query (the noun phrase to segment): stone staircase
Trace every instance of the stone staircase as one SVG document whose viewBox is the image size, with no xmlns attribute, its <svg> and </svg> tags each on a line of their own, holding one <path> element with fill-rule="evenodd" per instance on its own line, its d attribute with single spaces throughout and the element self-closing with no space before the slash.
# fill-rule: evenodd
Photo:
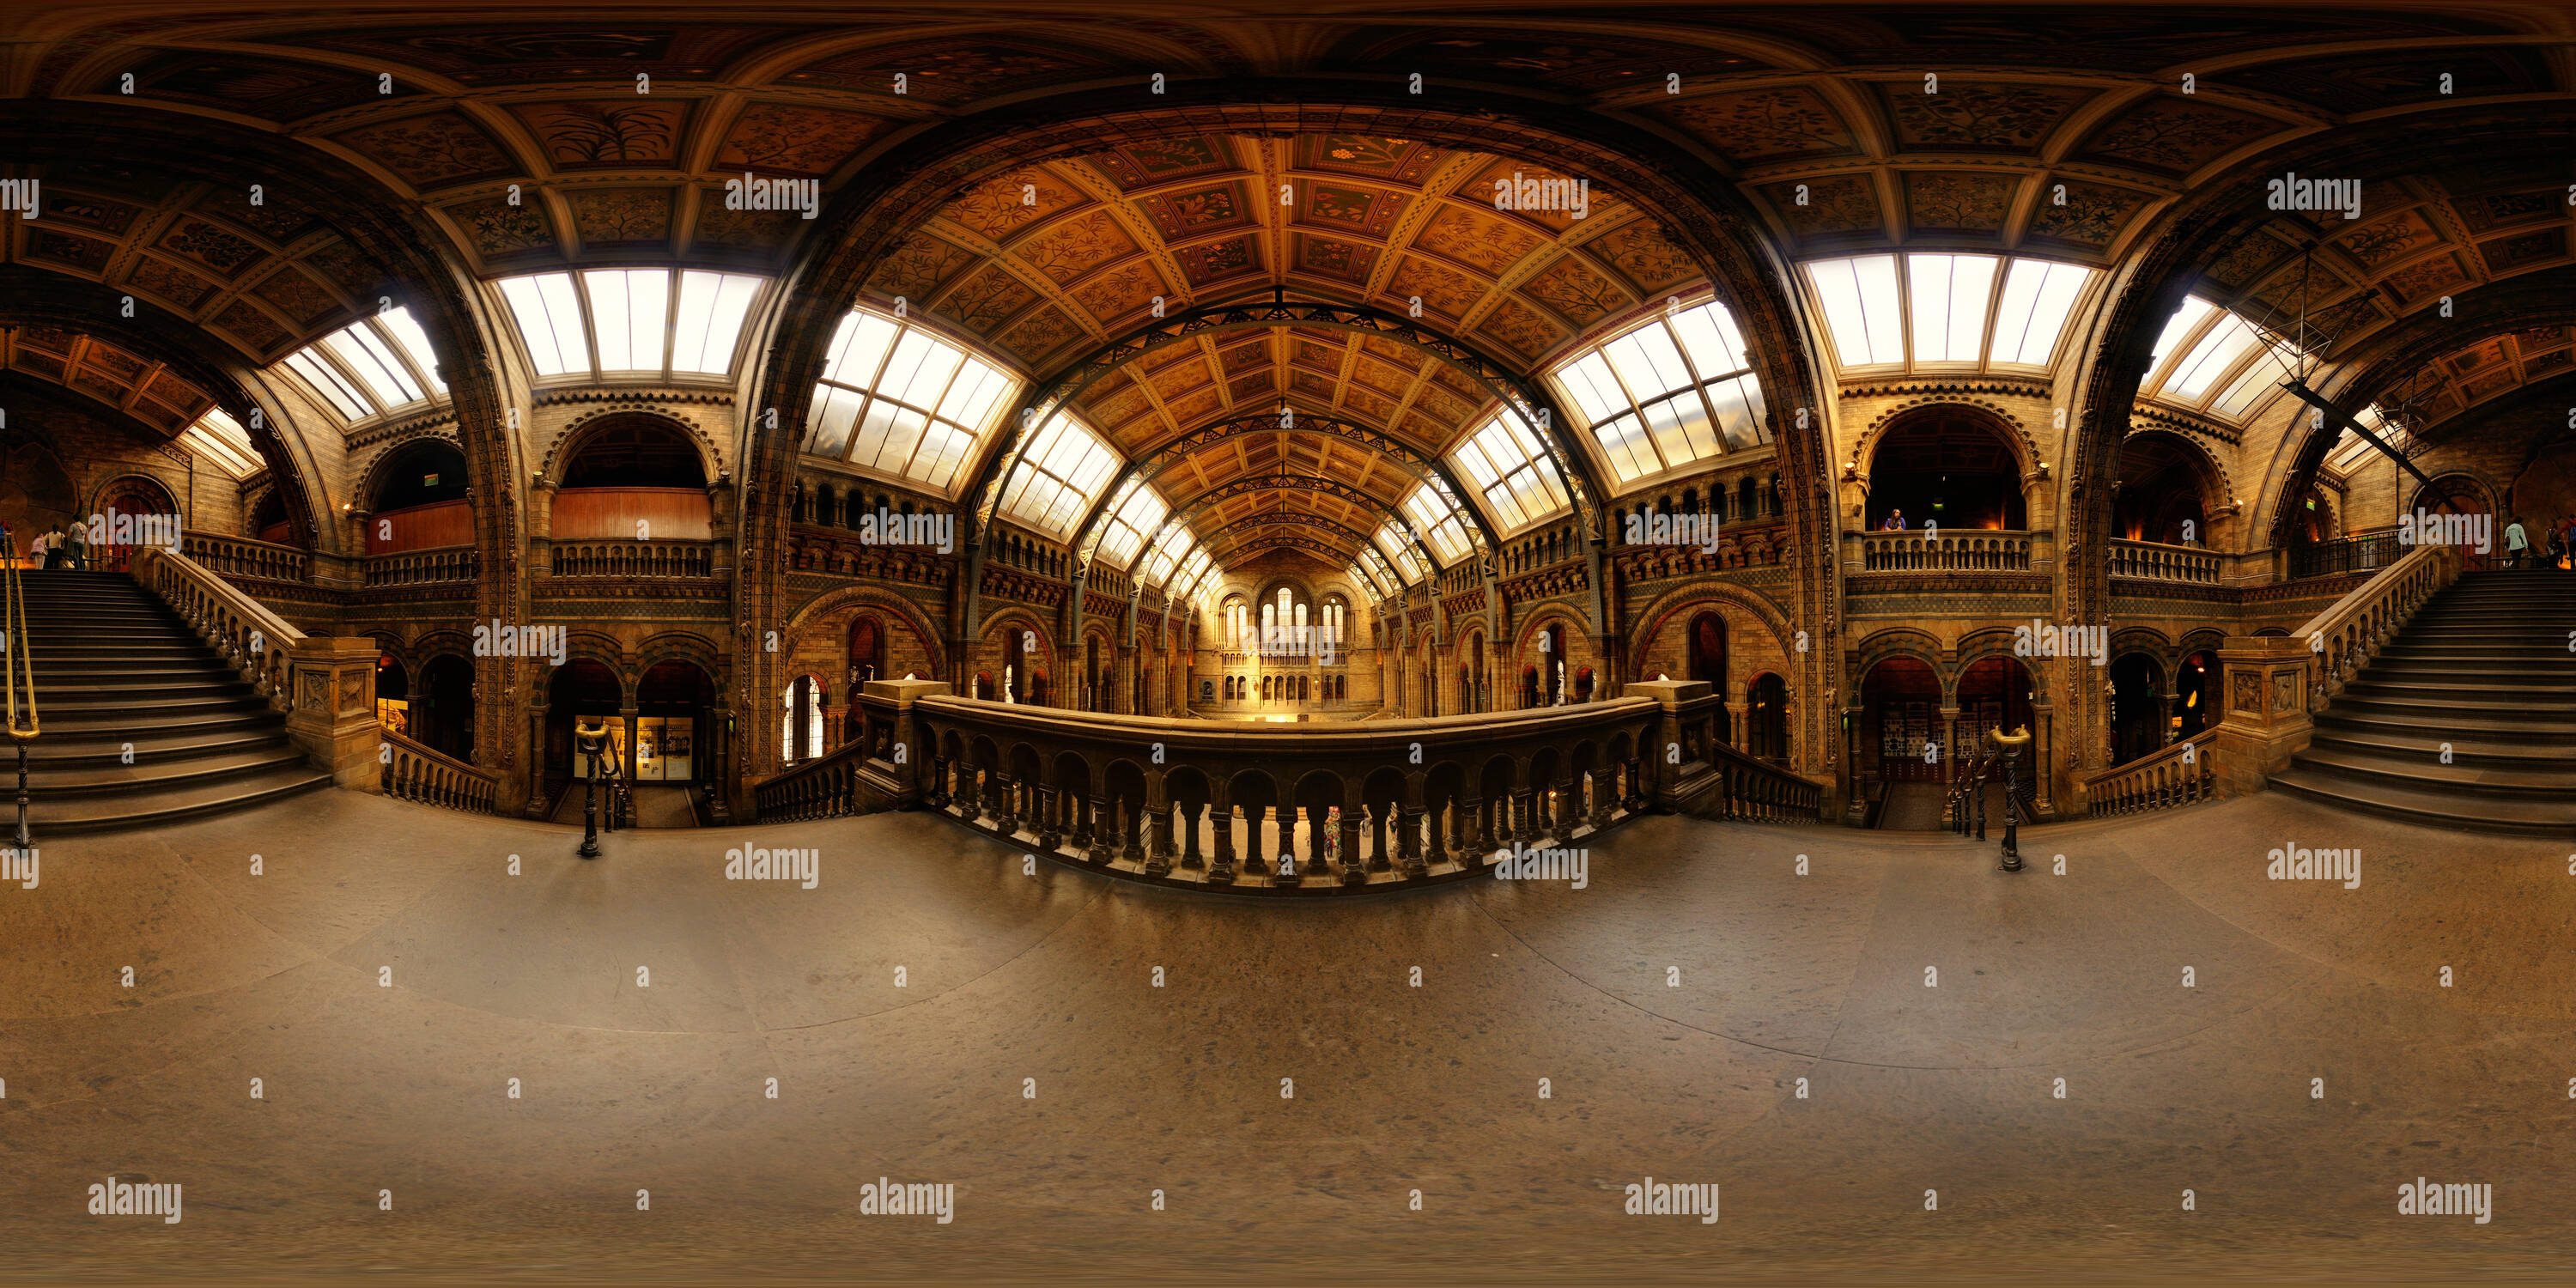
<svg viewBox="0 0 2576 1288">
<path fill-rule="evenodd" d="M 31 830 L 39 845 L 53 835 L 158 824 L 247 806 L 331 783 L 330 773 L 312 767 L 284 733 L 285 716 L 272 709 L 173 613 L 130 577 L 117 572 L 22 571 L 41 726 L 28 756 Z M 14 826 L 15 748 L 0 742 L 0 835 Z"/>
<path fill-rule="evenodd" d="M 2556 572 L 2470 572 L 2428 602 L 2350 684 L 2317 715 L 2311 745 L 2270 782 L 2282 790 L 2347 808 L 2460 829 L 2568 837 L 2576 832 L 2576 653 L 2569 649 L 2576 628 L 2576 575 Z M 2445 743 L 2452 763 L 2441 763 Z"/>
</svg>

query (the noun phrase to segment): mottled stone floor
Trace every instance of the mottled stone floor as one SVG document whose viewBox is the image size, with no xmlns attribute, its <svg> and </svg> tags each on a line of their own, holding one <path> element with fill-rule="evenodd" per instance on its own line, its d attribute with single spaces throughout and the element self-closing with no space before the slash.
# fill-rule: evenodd
<svg viewBox="0 0 2576 1288">
<path fill-rule="evenodd" d="M 325 791 L 240 817 L 43 845 L 39 888 L 0 887 L 0 1277 L 571 1280 L 944 1278 L 1585 1280 L 1742 1277 L 2107 1279 L 2565 1275 L 2576 1256 L 2576 860 L 2569 845 L 2432 833 L 2269 795 L 2139 818 L 2028 831 L 2029 871 L 1996 873 L 1990 845 L 1875 833 L 1642 819 L 1592 849 L 1586 887 L 1480 881 L 1366 898 L 1281 902 L 1162 892 L 1039 861 L 926 815 L 612 837 L 601 862 L 573 860 L 574 832 Z M 86 1215 L 86 1186 L 107 1176 L 183 1185 L 184 1221 Z M 1721 1185 L 1722 1220 L 1624 1215 L 1622 1187 L 1645 1177 Z M 861 1184 L 879 1177 L 955 1185 L 955 1221 L 859 1215 Z M 2284 843 L 2361 850 L 2360 885 L 2266 880 L 2264 850 Z M 2494 1221 L 2398 1215 L 2397 1185 L 2415 1179 L 2492 1185 Z M 819 850 L 819 885 L 724 880 L 728 847 Z"/>
</svg>

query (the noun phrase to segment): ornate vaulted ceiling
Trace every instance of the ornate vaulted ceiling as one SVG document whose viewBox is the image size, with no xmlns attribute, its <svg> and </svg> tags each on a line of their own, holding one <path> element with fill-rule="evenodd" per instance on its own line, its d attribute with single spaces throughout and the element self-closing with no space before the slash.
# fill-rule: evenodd
<svg viewBox="0 0 2576 1288">
<path fill-rule="evenodd" d="M 1421 76 L 1420 105 L 1624 129 L 1699 158 L 1743 199 L 1786 259 L 1908 246 L 2009 251 L 2109 265 L 2124 260 L 2246 163 L 2356 129 L 2560 117 L 2562 35 L 2531 9 L 1950 9 L 1637 5 L 1615 10 L 1456 5 L 1430 24 L 1349 0 L 1320 0 L 1275 17 L 1147 7 L 1061 20 L 1017 10 L 735 10 L 670 17 L 585 5 L 277 12 L 155 5 L 0 15 L 11 49 L 7 94 L 257 132 L 363 171 L 480 277 L 583 264 L 699 263 L 783 275 L 816 250 L 796 213 L 726 209 L 723 181 L 743 175 L 817 180 L 826 201 L 881 165 L 941 165 L 925 139 L 1077 99 L 1087 111 L 1151 109 L 1153 76 L 1180 86 L 1261 82 L 1298 101 L 1332 102 L 1335 82 L 1394 87 Z M 1667 231 L 1616 191 L 1594 186 L 1588 217 L 1495 209 L 1495 178 L 1562 172 L 1505 148 L 1439 147 L 1398 133 L 1281 133 L 1245 125 L 1079 152 L 940 187 L 863 287 L 982 340 L 998 358 L 1045 377 L 1166 310 L 1286 294 L 1404 312 L 1525 372 L 1580 337 L 1707 284 Z M 122 169 L 106 136 L 89 157 L 20 169 L 47 182 L 42 218 L 0 220 L 8 261 L 97 283 L 197 324 L 255 361 L 272 361 L 373 306 L 382 274 L 303 199 L 254 206 L 232 186 Z M 2199 291 L 2244 313 L 2284 322 L 2304 302 L 2343 352 L 2454 295 L 2569 261 L 2568 162 L 2544 148 L 2499 165 L 2495 145 L 2450 170 L 2423 165 L 2372 177 L 2361 220 L 2278 218 L 2209 262 Z M 1139 456 L 1198 428 L 1289 405 L 1385 430 L 1421 453 L 1442 454 L 1470 429 L 1484 393 L 1443 363 L 1381 337 L 1279 327 L 1213 332 L 1153 350 L 1087 389 L 1081 409 L 1122 451 Z M 1176 504 L 1259 477 L 1322 478 L 1390 504 L 1412 478 L 1374 450 L 1330 435 L 1249 431 L 1190 453 L 1156 478 Z M 2440 361 L 2443 393 L 2466 406 L 2566 361 L 2567 347 L 2492 336 Z M 1363 530 L 1367 506 L 1292 486 L 1224 497 L 1201 530 L 1284 512 Z"/>
<path fill-rule="evenodd" d="M 213 398 L 163 363 L 135 354 L 107 339 L 54 326 L 0 327 L 0 367 L 61 385 L 113 407 L 160 431 L 165 438 L 173 437 L 215 405 Z"/>
</svg>

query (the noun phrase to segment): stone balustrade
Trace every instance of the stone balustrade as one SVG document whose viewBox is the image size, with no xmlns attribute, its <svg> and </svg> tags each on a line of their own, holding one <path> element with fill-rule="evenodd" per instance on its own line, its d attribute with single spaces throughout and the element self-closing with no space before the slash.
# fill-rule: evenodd
<svg viewBox="0 0 2576 1288">
<path fill-rule="evenodd" d="M 311 554 L 300 548 L 246 538 L 190 530 L 183 533 L 181 553 L 197 565 L 219 576 L 302 583 L 311 581 Z"/>
<path fill-rule="evenodd" d="M 2226 557 L 2198 547 L 2115 539 L 2110 543 L 2109 572 L 2111 577 L 2210 585 L 2222 584 Z"/>
<path fill-rule="evenodd" d="M 557 578 L 594 577 L 630 579 L 705 578 L 713 574 L 713 542 L 698 540 L 640 541 L 626 540 L 558 540 L 551 546 L 551 573 Z"/>
<path fill-rule="evenodd" d="M 1860 533 L 1863 572 L 1950 572 L 1965 571 L 2026 572 L 2032 568 L 2033 534 L 2026 532 L 1989 530 L 1939 530 L 1936 536 L 1921 530 Z"/>
<path fill-rule="evenodd" d="M 476 579 L 478 554 L 472 545 L 435 548 L 369 556 L 364 559 L 362 567 L 363 584 L 367 587 L 420 585 L 443 583 L 470 583 Z"/>
<path fill-rule="evenodd" d="M 382 765 L 381 787 L 384 794 L 401 799 L 472 813 L 493 814 L 498 790 L 497 775 L 441 753 L 402 734 L 379 729 L 388 752 L 380 757 Z"/>
</svg>

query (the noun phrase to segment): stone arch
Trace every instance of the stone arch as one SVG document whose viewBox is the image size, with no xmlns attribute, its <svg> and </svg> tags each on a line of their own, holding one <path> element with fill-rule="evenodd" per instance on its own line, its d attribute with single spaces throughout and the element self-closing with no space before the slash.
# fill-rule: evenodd
<svg viewBox="0 0 2576 1288">
<path fill-rule="evenodd" d="M 1982 413 L 1994 423 L 1989 425 L 2013 450 L 2024 478 L 2035 475 L 2045 460 L 2040 447 L 2017 415 L 1995 400 L 1957 392 L 1945 391 L 1920 395 L 1892 405 L 1878 414 L 1854 441 L 1851 455 L 1844 467 L 1847 476 L 1855 472 L 1863 479 L 1887 433 L 1944 408 L 1966 408 Z"/>
<path fill-rule="evenodd" d="M 625 417 L 649 417 L 678 432 L 699 454 L 702 474 L 710 485 L 729 477 L 730 471 L 718 441 L 695 417 L 672 408 L 659 398 L 620 398 L 576 416 L 564 425 L 543 457 L 539 470 L 545 481 L 561 483 L 564 468 L 605 422 L 612 424 Z"/>
<path fill-rule="evenodd" d="M 442 441 L 462 452 L 466 449 L 451 417 L 440 418 L 407 428 L 373 449 L 356 471 L 356 482 L 349 499 L 356 506 L 370 506 L 386 481 L 393 460 L 406 449 L 422 441 Z"/>
<path fill-rule="evenodd" d="M 1740 608 L 1770 631 L 1782 654 L 1793 656 L 1796 632 L 1786 614 L 1769 597 L 1732 582 L 1711 579 L 1698 581 L 1666 592 L 1652 601 L 1636 619 L 1640 625 L 1631 637 L 1639 641 L 1652 640 L 1675 616 L 1695 611 L 1701 604 L 1718 603 Z M 1642 650 L 1630 649 L 1628 681 L 1642 679 Z"/>
<path fill-rule="evenodd" d="M 1954 690 L 1951 668 L 1937 639 L 1928 632 L 1909 627 L 1888 627 L 1874 632 L 1857 643 L 1851 658 L 1847 692 L 1856 698 L 1861 680 L 1881 662 L 1894 657 L 1909 657 L 1924 664 L 1941 682 L 1945 698 Z"/>
<path fill-rule="evenodd" d="M 781 656 L 791 654 L 803 643 L 805 634 L 821 621 L 830 620 L 852 604 L 884 612 L 914 634 L 921 644 L 934 679 L 940 678 L 946 638 L 911 600 L 871 585 L 842 586 L 803 603 L 781 631 Z"/>
</svg>

